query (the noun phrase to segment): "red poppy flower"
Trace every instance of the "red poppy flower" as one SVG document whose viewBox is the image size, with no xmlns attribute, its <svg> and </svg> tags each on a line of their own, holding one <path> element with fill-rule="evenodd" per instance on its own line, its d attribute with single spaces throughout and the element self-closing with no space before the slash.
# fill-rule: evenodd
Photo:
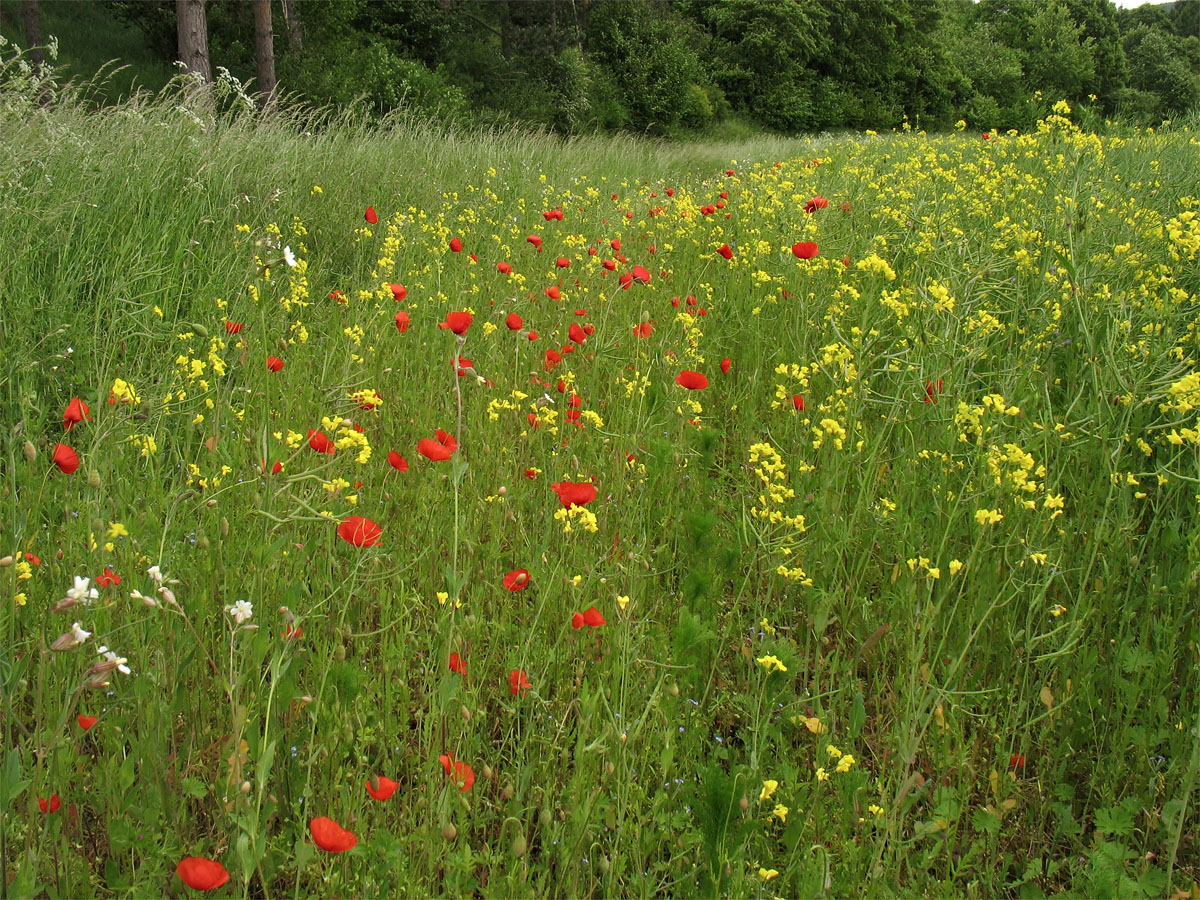
<svg viewBox="0 0 1200 900">
<path fill-rule="evenodd" d="M 577 344 L 583 344 L 586 340 L 587 335 L 585 333 L 582 327 L 576 323 L 572 323 L 569 328 L 568 332 L 570 340 Z"/>
<path fill-rule="evenodd" d="M 339 289 L 335 289 L 328 294 L 329 298 L 334 300 L 340 304 L 344 304 L 347 302 L 347 298 L 343 291 Z"/>
<path fill-rule="evenodd" d="M 582 615 L 585 624 L 590 627 L 599 627 L 605 625 L 606 621 L 598 609 L 593 606 L 584 611 Z"/>
<path fill-rule="evenodd" d="M 648 323 L 641 323 L 634 326 L 633 331 L 635 337 L 642 338 L 646 338 L 650 337 L 653 331 L 652 324 Z"/>
<path fill-rule="evenodd" d="M 402 311 L 396 314 L 394 318 L 397 330 L 403 334 L 408 330 L 411 320 L 409 313 Z"/>
<path fill-rule="evenodd" d="M 577 483 L 564 481 L 551 483 L 551 487 L 559 497 L 564 509 L 573 506 L 585 506 L 597 498 L 597 490 L 595 485 L 590 482 L 583 482 Z"/>
<path fill-rule="evenodd" d="M 792 246 L 792 253 L 799 259 L 812 259 L 818 255 L 818 245 L 814 242 L 798 242 Z"/>
<path fill-rule="evenodd" d="M 544 367 L 547 372 L 551 371 L 562 359 L 561 354 L 552 348 L 548 348 L 545 352 L 545 363 Z"/>
<path fill-rule="evenodd" d="M 528 339 L 532 342 L 538 340 L 538 333 L 535 331 L 529 331 L 528 334 Z"/>
<path fill-rule="evenodd" d="M 298 640 L 303 637 L 304 631 L 302 626 L 298 626 L 286 625 L 282 635 L 286 640 Z"/>
<path fill-rule="evenodd" d="M 615 260 L 607 259 L 601 261 L 602 267 L 609 271 L 615 271 L 617 264 Z"/>
<path fill-rule="evenodd" d="M 733 251 L 727 243 L 724 243 L 716 252 L 727 260 L 731 259 L 733 255 Z"/>
<path fill-rule="evenodd" d="M 451 776 L 462 792 L 468 792 L 475 782 L 475 775 L 472 767 L 466 763 L 454 760 L 452 754 L 443 754 L 438 758 L 447 775 Z"/>
<path fill-rule="evenodd" d="M 40 810 L 43 814 L 51 814 L 58 811 L 61 805 L 61 802 L 58 794 L 53 794 L 48 801 L 39 797 L 38 802 Z"/>
<path fill-rule="evenodd" d="M 371 547 L 381 542 L 382 527 L 377 523 L 360 515 L 354 515 L 348 517 L 338 525 L 338 534 L 342 539 L 356 547 Z"/>
<path fill-rule="evenodd" d="M 445 447 L 452 453 L 456 451 L 458 447 L 456 439 L 453 436 L 441 429 L 437 429 L 435 433 L 435 437 L 438 442 Z"/>
<path fill-rule="evenodd" d="M 384 776 L 373 776 L 366 781 L 366 789 L 368 793 L 374 800 L 382 802 L 388 800 L 396 791 L 399 785 L 398 782 Z"/>
<path fill-rule="evenodd" d="M 925 391 L 926 395 L 923 399 L 923 402 L 930 403 L 936 403 L 936 396 L 943 392 L 944 380 L 940 379 L 936 382 L 936 386 L 932 381 L 926 381 Z"/>
<path fill-rule="evenodd" d="M 798 394 L 792 397 L 792 403 L 796 411 L 805 411 L 805 403 L 802 395 Z"/>
<path fill-rule="evenodd" d="M 813 198 L 805 204 L 805 212 L 809 214 L 813 213 L 819 209 L 824 209 L 828 207 L 828 200 L 818 195 L 813 197 Z"/>
<path fill-rule="evenodd" d="M 77 397 L 73 397 L 66 406 L 63 416 L 63 425 L 66 430 L 71 430 L 76 424 L 85 420 L 91 420 L 90 411 L 88 404 Z"/>
<path fill-rule="evenodd" d="M 461 336 L 466 333 L 473 321 L 473 315 L 466 312 L 449 312 L 444 322 L 438 324 L 438 328 L 450 330 L 457 335 Z"/>
<path fill-rule="evenodd" d="M 523 670 L 516 669 L 509 673 L 510 693 L 516 697 L 528 692 L 532 686 L 527 675 Z"/>
<path fill-rule="evenodd" d="M 417 447 L 418 452 L 423 456 L 432 461 L 444 461 L 449 459 L 454 452 L 438 441 L 427 438 L 419 441 Z"/>
<path fill-rule="evenodd" d="M 678 385 L 690 390 L 701 390 L 708 388 L 708 380 L 702 373 L 690 370 L 682 370 L 675 380 Z"/>
<path fill-rule="evenodd" d="M 196 891 L 212 891 L 226 884 L 230 878 L 230 874 L 220 862 L 202 857 L 185 857 L 177 865 L 177 875 L 186 886 Z"/>
<path fill-rule="evenodd" d="M 724 358 L 720 364 L 720 368 L 723 374 L 729 374 L 731 367 L 731 360 L 728 358 Z"/>
<path fill-rule="evenodd" d="M 530 582 L 530 576 L 528 571 L 524 569 L 512 570 L 504 576 L 503 583 L 505 588 L 510 592 L 517 592 L 523 590 Z"/>
<path fill-rule="evenodd" d="M 121 577 L 115 573 L 109 566 L 101 575 L 96 578 L 97 585 L 101 587 L 116 586 L 121 583 Z"/>
<path fill-rule="evenodd" d="M 285 365 L 283 360 L 275 356 L 269 356 L 266 362 L 266 365 L 269 371 L 274 372 L 280 372 Z"/>
<path fill-rule="evenodd" d="M 78 454 L 70 447 L 64 444 L 58 443 L 55 446 L 52 456 L 52 460 L 61 471 L 66 474 L 71 474 L 75 472 L 80 464 L 80 460 Z"/>
<path fill-rule="evenodd" d="M 244 327 L 244 323 L 226 320 L 225 323 L 225 329 L 229 335 L 234 335 L 240 333 Z"/>
<path fill-rule="evenodd" d="M 635 265 L 631 272 L 633 280 L 640 284 L 647 284 L 651 282 L 652 278 L 651 273 L 645 268 L 639 265 Z"/>
<path fill-rule="evenodd" d="M 309 443 L 310 448 L 319 453 L 333 454 L 337 451 L 333 441 L 322 432 L 314 429 L 308 433 Z"/>
<path fill-rule="evenodd" d="M 517 313 L 510 313 L 506 319 L 506 326 L 513 331 L 518 331 L 522 329 L 523 325 L 523 320 Z"/>
<path fill-rule="evenodd" d="M 341 827 L 336 821 L 327 817 L 315 817 L 310 822 L 310 832 L 314 841 L 320 848 L 329 852 L 343 852 L 351 849 L 357 845 L 358 839 L 354 833 Z"/>
<path fill-rule="evenodd" d="M 513 270 L 512 266 L 508 262 L 498 262 L 496 267 L 498 272 L 507 275 L 511 274 Z"/>
<path fill-rule="evenodd" d="M 551 221 L 555 220 L 562 221 L 564 216 L 563 210 L 556 208 L 541 213 L 546 221 Z"/>
<path fill-rule="evenodd" d="M 99 721 L 98 717 L 79 714 L 77 717 L 77 721 L 82 730 L 88 731 Z"/>
<path fill-rule="evenodd" d="M 535 480 L 537 476 L 538 472 L 535 468 L 529 468 L 524 471 L 525 477 L 529 480 Z"/>
<path fill-rule="evenodd" d="M 388 283 L 388 285 L 396 302 L 401 302 L 406 299 L 408 293 L 406 287 L 400 284 Z"/>
<path fill-rule="evenodd" d="M 462 241 L 457 237 L 453 237 L 449 242 L 449 248 L 452 252 L 457 253 L 461 252 L 463 248 Z"/>
<path fill-rule="evenodd" d="M 449 668 L 451 672 L 465 676 L 467 673 L 467 666 L 464 659 L 456 652 L 451 652 L 449 660 Z"/>
<path fill-rule="evenodd" d="M 555 301 L 561 300 L 561 289 L 557 286 L 551 286 L 545 290 L 545 296 Z"/>
<path fill-rule="evenodd" d="M 556 268 L 568 268 L 570 265 L 570 260 L 567 258 L 558 258 L 556 261 Z"/>
<path fill-rule="evenodd" d="M 536 248 L 540 249 L 543 242 L 541 237 L 535 234 L 527 236 L 527 241 Z"/>
<path fill-rule="evenodd" d="M 1018 768 L 1026 766 L 1026 759 L 1025 755 L 1019 753 L 1015 753 L 1010 756 L 1009 763 L 1009 768 Z"/>
<path fill-rule="evenodd" d="M 378 216 L 375 210 L 372 206 L 368 206 L 364 213 L 364 217 L 367 223 L 371 225 L 376 225 L 378 222 Z"/>
<path fill-rule="evenodd" d="M 402 455 L 395 451 L 390 451 L 387 455 L 387 460 L 390 465 L 399 472 L 403 473 L 408 471 L 409 465 L 406 459 Z"/>
<path fill-rule="evenodd" d="M 990 133 L 986 132 L 985 132 L 981 134 L 981 138 L 986 141 L 991 139 L 991 137 Z"/>
</svg>

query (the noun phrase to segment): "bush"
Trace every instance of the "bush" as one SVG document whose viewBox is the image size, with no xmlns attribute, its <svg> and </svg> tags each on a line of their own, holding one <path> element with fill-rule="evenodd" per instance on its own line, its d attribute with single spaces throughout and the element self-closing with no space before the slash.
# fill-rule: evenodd
<svg viewBox="0 0 1200 900">
<path fill-rule="evenodd" d="M 707 94 L 701 86 L 693 83 L 689 85 L 685 94 L 680 114 L 680 120 L 682 124 L 690 128 L 702 128 L 714 119 L 714 110 Z"/>
</svg>

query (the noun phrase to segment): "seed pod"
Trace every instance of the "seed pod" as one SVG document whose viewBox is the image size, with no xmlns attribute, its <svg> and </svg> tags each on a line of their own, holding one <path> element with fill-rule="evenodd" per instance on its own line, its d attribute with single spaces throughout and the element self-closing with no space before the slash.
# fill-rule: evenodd
<svg viewBox="0 0 1200 900">
<path fill-rule="evenodd" d="M 228 537 L 230 530 L 230 526 L 226 517 L 222 517 L 220 524 L 221 532 L 222 537 Z"/>
<path fill-rule="evenodd" d="M 464 704 L 460 709 L 460 714 L 465 722 L 469 722 L 471 718 L 471 712 Z"/>
<path fill-rule="evenodd" d="M 597 861 L 597 867 L 601 874 L 607 875 L 610 869 L 611 864 L 607 856 L 601 856 Z"/>
<path fill-rule="evenodd" d="M 740 799 L 738 805 L 742 812 L 746 812 L 749 808 L 750 802 L 747 796 L 743 795 Z"/>
<path fill-rule="evenodd" d="M 14 561 L 14 557 L 10 555 L 0 558 L 0 568 L 7 567 L 12 565 Z"/>
<path fill-rule="evenodd" d="M 206 505 L 211 508 L 216 506 L 218 502 L 216 498 L 212 498 L 206 501 Z"/>
<path fill-rule="evenodd" d="M 494 772 L 490 765 L 483 766 L 481 771 L 485 779 L 490 780 L 494 777 Z"/>
<path fill-rule="evenodd" d="M 23 452 L 27 461 L 32 462 L 36 459 L 37 454 L 37 450 L 34 444 L 30 441 L 26 440 L 23 445 Z"/>
<path fill-rule="evenodd" d="M 501 791 L 501 798 L 506 802 L 511 800 L 515 794 L 515 789 L 512 784 L 506 784 Z"/>
<path fill-rule="evenodd" d="M 198 541 L 199 546 L 203 549 L 209 549 L 211 543 L 207 536 L 202 536 Z"/>
<path fill-rule="evenodd" d="M 339 645 L 335 648 L 334 657 L 337 662 L 344 662 L 346 658 L 346 651 L 344 645 Z"/>
</svg>

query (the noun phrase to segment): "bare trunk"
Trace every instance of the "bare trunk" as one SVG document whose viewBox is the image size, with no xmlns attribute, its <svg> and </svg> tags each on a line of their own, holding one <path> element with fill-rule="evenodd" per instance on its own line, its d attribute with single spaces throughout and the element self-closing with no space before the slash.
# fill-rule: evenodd
<svg viewBox="0 0 1200 900">
<path fill-rule="evenodd" d="M 207 84 L 212 81 L 209 53 L 205 4 L 206 0 L 176 0 L 178 49 L 180 58 L 186 72 L 199 74 Z"/>
<path fill-rule="evenodd" d="M 258 88 L 263 97 L 263 105 L 267 108 L 274 106 L 276 95 L 276 81 L 273 45 L 273 32 L 271 6 L 271 0 L 254 0 L 255 46 Z"/>
<path fill-rule="evenodd" d="M 44 41 L 42 33 L 38 0 L 24 0 L 22 7 L 29 57 L 35 66 L 40 70 L 45 66 L 45 60 Z"/>
<path fill-rule="evenodd" d="M 296 51 L 303 50 L 302 26 L 298 8 L 296 9 L 294 0 L 282 0 L 285 23 L 288 31 L 290 48 Z"/>
</svg>

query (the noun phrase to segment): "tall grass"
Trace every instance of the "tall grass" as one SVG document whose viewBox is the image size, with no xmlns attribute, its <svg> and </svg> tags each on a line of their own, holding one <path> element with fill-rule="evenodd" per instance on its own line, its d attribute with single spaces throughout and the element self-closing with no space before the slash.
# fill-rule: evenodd
<svg viewBox="0 0 1200 900">
<path fill-rule="evenodd" d="M 270 120 L 174 92 L 95 110 L 63 93 L 47 108 L 15 77 L 0 101 L 0 399 L 5 440 L 0 470 L 0 722 L 6 750 L 0 777 L 2 891 L 15 896 L 177 894 L 176 863 L 193 855 L 221 860 L 239 896 L 364 895 L 1162 896 L 1196 881 L 1197 659 L 1196 253 L 1196 139 L 1188 130 L 1091 137 L 1057 114 L 1031 136 L 891 135 L 704 146 L 450 130 L 409 118 L 373 128 L 352 118 L 294 112 Z M 312 843 L 310 821 L 327 815 L 358 835 L 353 851 L 332 855 Z M 353 514 L 382 525 L 380 544 L 356 548 L 337 532 Z M 53 611 L 78 576 L 95 579 L 109 569 L 98 599 Z M 550 483 L 593 481 L 599 496 L 585 507 L 563 507 Z M 440 428 L 459 439 L 451 460 L 433 463 L 415 449 Z M 460 340 L 436 323 L 467 309 L 475 319 Z M 126 658 L 131 675 L 96 663 L 99 642 Z M 93 416 L 65 432 L 62 414 L 76 396 Z M 49 461 L 60 442 L 83 460 L 70 475 Z M 378 775 L 400 784 L 381 804 L 363 786 Z M 675 382 L 683 369 L 703 372 L 709 387 L 690 392 Z M 340 443 L 332 456 L 310 449 L 310 429 Z M 528 569 L 525 590 L 505 590 L 506 572 Z M 637 264 L 651 276 L 622 289 L 617 279 Z M 74 621 L 93 636 L 61 649 Z M 592 606 L 607 624 L 571 627 Z M 797 240 L 820 246 L 813 260 L 792 254 Z"/>
</svg>

